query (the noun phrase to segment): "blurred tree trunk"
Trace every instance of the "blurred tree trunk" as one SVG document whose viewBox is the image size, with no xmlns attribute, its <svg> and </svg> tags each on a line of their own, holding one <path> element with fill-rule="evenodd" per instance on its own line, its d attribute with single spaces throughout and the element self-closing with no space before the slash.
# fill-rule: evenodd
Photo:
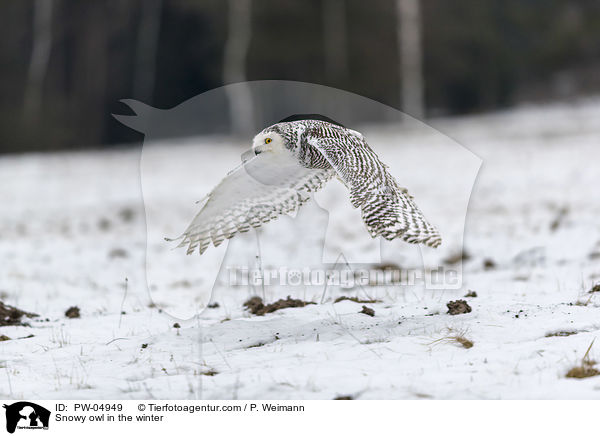
<svg viewBox="0 0 600 436">
<path fill-rule="evenodd" d="M 33 39 L 31 56 L 29 63 L 27 80 L 26 84 L 23 109 L 24 113 L 25 121 L 29 123 L 35 123 L 39 118 L 41 106 L 44 80 L 48 67 L 52 43 L 52 0 L 35 0 L 33 4 Z"/>
<path fill-rule="evenodd" d="M 107 24 L 111 19 L 107 3 L 102 2 L 75 2 L 74 6 L 69 7 L 74 20 L 71 23 L 70 36 L 73 46 L 73 64 L 70 70 L 69 117 L 72 123 L 77 126 L 77 146 L 101 143 L 104 139 L 104 125 L 108 118 L 107 109 L 107 81 L 109 61 L 108 46 L 108 34 L 109 28 Z"/>
<path fill-rule="evenodd" d="M 161 21 L 162 0 L 146 0 L 141 3 L 141 15 L 137 35 L 134 73 L 133 94 L 136 99 L 144 101 L 150 104 L 152 103 L 156 72 L 156 61 L 157 47 L 159 38 Z"/>
<path fill-rule="evenodd" d="M 235 86 L 228 86 L 227 93 L 229 102 L 232 133 L 238 135 L 247 135 L 254 132 L 255 126 L 251 91 L 245 83 L 246 79 L 246 59 L 251 37 L 251 20 L 252 4 L 251 0 L 228 0 L 228 27 L 224 55 L 223 81 L 225 85 L 239 83 Z"/>
<path fill-rule="evenodd" d="M 343 85 L 347 77 L 348 67 L 347 57 L 346 16 L 345 0 L 324 0 L 323 5 L 323 17 L 326 73 L 328 78 L 331 82 L 339 87 Z"/>
<path fill-rule="evenodd" d="M 420 0 L 397 0 L 397 19 L 399 27 L 398 34 L 398 41 L 400 64 L 401 98 L 401 109 L 406 113 L 417 118 L 421 119 L 425 116 L 422 67 L 421 27 L 420 4 Z"/>
</svg>

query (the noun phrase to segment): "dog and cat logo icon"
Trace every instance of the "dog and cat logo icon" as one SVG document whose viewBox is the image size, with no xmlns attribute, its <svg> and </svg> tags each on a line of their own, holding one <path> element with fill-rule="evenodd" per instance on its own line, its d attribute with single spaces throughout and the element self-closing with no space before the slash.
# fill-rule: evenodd
<svg viewBox="0 0 600 436">
<path fill-rule="evenodd" d="M 50 416 L 51 412 L 45 408 L 34 403 L 23 401 L 8 405 L 4 404 L 3 406 L 6 410 L 6 429 L 10 434 L 14 433 L 16 429 L 42 429 L 47 430 L 49 425 Z"/>
</svg>

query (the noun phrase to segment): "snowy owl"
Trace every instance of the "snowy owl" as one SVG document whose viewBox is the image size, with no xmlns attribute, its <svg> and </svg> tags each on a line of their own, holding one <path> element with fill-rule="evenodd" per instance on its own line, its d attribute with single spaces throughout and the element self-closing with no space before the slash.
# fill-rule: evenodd
<svg viewBox="0 0 600 436">
<path fill-rule="evenodd" d="M 441 244 L 440 233 L 425 218 L 405 188 L 401 187 L 389 172 L 388 168 L 368 145 L 363 135 L 321 115 L 293 115 L 263 130 L 254 137 L 250 157 L 230 173 L 201 201 L 202 208 L 182 235 L 178 247 L 187 247 L 187 253 L 191 254 L 198 250 L 202 255 L 211 243 L 216 247 L 239 232 L 246 232 L 280 216 L 295 211 L 335 175 L 348 188 L 352 205 L 361 210 L 361 216 L 371 237 L 380 236 L 388 240 L 399 238 L 410 243 L 422 243 L 435 248 Z"/>
</svg>

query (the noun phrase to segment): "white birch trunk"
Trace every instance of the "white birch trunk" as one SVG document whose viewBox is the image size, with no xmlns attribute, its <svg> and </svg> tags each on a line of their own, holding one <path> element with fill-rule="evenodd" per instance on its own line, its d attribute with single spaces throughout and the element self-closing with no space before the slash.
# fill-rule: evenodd
<svg viewBox="0 0 600 436">
<path fill-rule="evenodd" d="M 398 42 L 400 63 L 401 87 L 401 93 L 402 111 L 414 117 L 422 119 L 425 115 L 424 98 L 424 88 L 422 72 L 421 22 L 420 11 L 420 0 L 397 0 Z"/>
<path fill-rule="evenodd" d="M 255 128 L 253 103 L 250 89 L 245 85 L 246 77 L 246 60 L 251 37 L 251 0 L 228 0 L 228 33 L 225 47 L 224 60 L 223 80 L 225 85 L 238 84 L 227 88 L 230 111 L 232 133 L 239 135 L 247 135 L 253 133 Z"/>
</svg>

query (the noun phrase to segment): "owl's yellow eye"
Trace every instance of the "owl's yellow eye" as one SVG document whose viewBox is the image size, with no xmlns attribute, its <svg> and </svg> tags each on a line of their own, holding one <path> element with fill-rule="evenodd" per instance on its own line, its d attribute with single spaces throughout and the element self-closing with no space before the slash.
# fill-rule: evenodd
<svg viewBox="0 0 600 436">
<path fill-rule="evenodd" d="M 270 138 L 266 138 L 265 141 L 266 144 L 268 144 L 272 142 L 272 139 Z"/>
</svg>

